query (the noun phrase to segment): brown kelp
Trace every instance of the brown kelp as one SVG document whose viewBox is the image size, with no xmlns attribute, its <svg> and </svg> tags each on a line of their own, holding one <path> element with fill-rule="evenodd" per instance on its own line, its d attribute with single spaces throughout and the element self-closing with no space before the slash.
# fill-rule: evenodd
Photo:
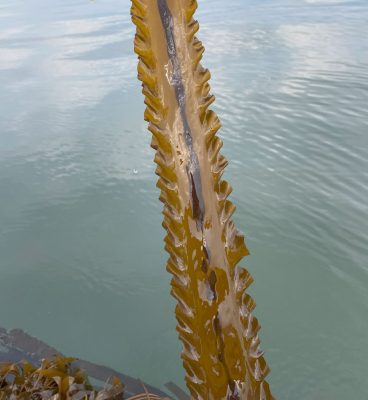
<svg viewBox="0 0 368 400">
<path fill-rule="evenodd" d="M 243 235 L 237 230 L 231 218 L 236 208 L 228 199 L 231 189 L 230 184 L 221 178 L 228 161 L 219 153 L 222 143 L 216 134 L 220 127 L 219 119 L 209 107 L 214 100 L 209 84 L 210 72 L 200 64 L 204 48 L 195 35 L 200 26 L 193 18 L 197 5 L 196 0 L 132 0 L 131 15 L 137 29 L 135 39 L 135 50 L 139 57 L 138 76 L 142 83 L 146 106 L 145 117 L 152 135 L 152 146 L 156 151 L 155 160 L 159 179 L 157 185 L 161 189 L 160 199 L 164 204 L 165 247 L 170 256 L 167 266 L 168 271 L 172 273 L 172 293 L 178 302 L 176 309 L 179 336 L 183 343 L 182 359 L 186 370 L 186 383 L 194 399 L 259 399 L 266 400 L 273 398 L 265 378 L 269 370 L 260 347 L 258 320 L 251 314 L 256 304 L 246 291 L 253 279 L 246 270 L 236 264 L 248 254 Z"/>
<path fill-rule="evenodd" d="M 170 400 L 170 397 L 163 397 L 150 393 L 142 382 L 142 393 L 127 397 L 124 396 L 124 386 L 119 378 L 113 376 L 106 381 L 103 389 L 95 389 L 90 383 L 85 371 L 78 367 L 74 366 L 76 359 L 59 356 L 55 356 L 41 361 L 41 365 L 37 366 L 25 360 L 16 363 L 8 362 L 0 362 L 0 400 L 93 400 Z"/>
</svg>

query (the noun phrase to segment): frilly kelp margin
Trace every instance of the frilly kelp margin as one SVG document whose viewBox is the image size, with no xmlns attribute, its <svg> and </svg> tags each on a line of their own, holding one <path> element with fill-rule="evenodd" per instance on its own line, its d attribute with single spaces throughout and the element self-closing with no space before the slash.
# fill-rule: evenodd
<svg viewBox="0 0 368 400">
<path fill-rule="evenodd" d="M 243 235 L 236 227 L 232 218 L 236 208 L 229 198 L 232 189 L 229 183 L 221 177 L 228 162 L 220 152 L 223 143 L 217 134 L 221 125 L 218 117 L 210 107 L 214 100 L 209 83 L 211 73 L 200 64 L 204 48 L 196 36 L 200 24 L 193 18 L 198 4 L 196 0 L 132 0 L 131 15 L 136 28 L 134 48 L 138 56 L 138 77 L 141 82 L 146 108 L 144 117 L 152 134 L 151 145 L 155 151 L 156 173 L 159 177 L 157 184 L 164 207 L 165 248 L 169 255 L 167 269 L 172 275 L 172 294 L 177 301 L 176 309 L 177 329 L 183 348 L 181 356 L 186 374 L 185 380 L 192 397 L 197 400 L 274 400 L 267 379 L 269 368 L 260 345 L 260 324 L 254 314 L 255 302 L 247 290 L 253 280 L 247 269 L 238 263 L 249 254 Z"/>
</svg>

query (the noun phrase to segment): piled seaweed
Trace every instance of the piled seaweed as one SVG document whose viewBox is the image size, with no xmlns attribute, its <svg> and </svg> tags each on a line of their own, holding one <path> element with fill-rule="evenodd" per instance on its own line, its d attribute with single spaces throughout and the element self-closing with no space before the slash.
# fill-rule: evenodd
<svg viewBox="0 0 368 400">
<path fill-rule="evenodd" d="M 83 370 L 72 365 L 76 359 L 57 356 L 51 359 L 43 359 L 40 366 L 37 367 L 25 360 L 19 363 L 14 363 L 6 362 L 0 363 L 0 400 L 22 400 L 24 399 L 37 400 L 51 399 L 56 400 L 119 400 L 123 399 L 124 387 L 119 378 L 114 377 L 111 383 L 107 383 L 105 388 L 99 390 L 95 390 L 89 381 L 87 376 Z"/>
<path fill-rule="evenodd" d="M 111 382 L 106 382 L 105 387 L 99 390 L 95 389 L 91 384 L 87 376 L 83 370 L 77 367 L 73 367 L 74 358 L 69 358 L 57 356 L 52 359 L 43 359 L 40 367 L 37 367 L 27 361 L 23 361 L 19 363 L 0 363 L 0 400 L 124 400 L 124 385 L 117 376 L 112 378 Z M 144 386 L 145 392 L 128 398 L 126 400 L 171 400 L 148 392 Z"/>
<path fill-rule="evenodd" d="M 123 399 L 130 400 L 148 400 L 171 399 L 165 392 L 150 385 L 144 383 L 140 380 L 101 365 L 95 364 L 85 360 L 66 357 L 56 349 L 37 339 L 20 329 L 6 330 L 0 326 L 0 400 L 40 400 L 47 399 L 60 400 L 64 399 L 73 400 L 81 399 L 102 400 Z M 175 395 L 176 400 L 188 400 L 188 396 L 183 392 L 173 382 L 169 382 L 165 386 Z"/>
</svg>

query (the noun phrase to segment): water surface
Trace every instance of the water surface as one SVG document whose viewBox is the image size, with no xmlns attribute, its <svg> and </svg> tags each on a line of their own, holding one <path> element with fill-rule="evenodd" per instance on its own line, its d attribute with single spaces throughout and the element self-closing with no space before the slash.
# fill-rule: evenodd
<svg viewBox="0 0 368 400">
<path fill-rule="evenodd" d="M 22 328 L 66 353 L 108 365 L 161 387 L 169 379 L 181 384 L 184 376 L 179 358 L 180 347 L 175 330 L 174 303 L 169 294 L 169 275 L 165 272 L 162 220 L 150 141 L 143 118 L 143 101 L 136 75 L 136 59 L 132 49 L 134 30 L 130 20 L 128 0 L 89 1 L 85 0 L 1 0 L 0 11 L 0 326 Z M 365 0 L 348 1 L 308 0 L 202 0 L 197 16 L 201 23 L 200 38 L 206 46 L 204 64 L 212 70 L 212 89 L 217 98 L 215 107 L 223 123 L 224 153 L 231 162 L 225 176 L 234 186 L 232 199 L 239 208 L 234 219 L 245 233 L 251 253 L 245 263 L 255 278 L 251 291 L 257 302 L 256 314 L 262 325 L 262 346 L 272 370 L 269 379 L 276 398 L 288 400 L 326 400 L 367 399 L 368 319 L 368 40 L 368 5 Z"/>
</svg>

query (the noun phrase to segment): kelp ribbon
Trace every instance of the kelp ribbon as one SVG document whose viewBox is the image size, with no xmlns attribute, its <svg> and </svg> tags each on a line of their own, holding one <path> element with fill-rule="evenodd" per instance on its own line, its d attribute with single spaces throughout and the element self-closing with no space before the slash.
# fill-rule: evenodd
<svg viewBox="0 0 368 400">
<path fill-rule="evenodd" d="M 152 136 L 152 146 L 155 150 L 156 173 L 159 177 L 157 185 L 161 189 L 160 199 L 164 204 L 165 247 L 170 256 L 166 268 L 172 275 L 172 294 L 177 299 L 176 316 L 178 322 L 177 329 L 183 345 L 182 358 L 186 373 L 186 382 L 193 398 L 197 400 L 218 400 L 225 399 L 268 400 L 273 398 L 265 378 L 269 370 L 260 348 L 259 323 L 252 313 L 256 303 L 245 291 L 253 281 L 248 271 L 236 265 L 248 253 L 243 235 L 237 230 L 231 218 L 236 208 L 228 199 L 231 189 L 230 184 L 221 178 L 228 161 L 219 153 L 222 143 L 216 134 L 220 127 L 219 119 L 209 107 L 214 100 L 209 84 L 210 72 L 200 64 L 204 48 L 195 35 L 200 26 L 193 18 L 197 5 L 196 0 L 132 0 L 131 16 L 136 27 L 135 50 L 139 57 L 138 76 L 142 83 L 146 106 L 145 117 Z"/>
</svg>

